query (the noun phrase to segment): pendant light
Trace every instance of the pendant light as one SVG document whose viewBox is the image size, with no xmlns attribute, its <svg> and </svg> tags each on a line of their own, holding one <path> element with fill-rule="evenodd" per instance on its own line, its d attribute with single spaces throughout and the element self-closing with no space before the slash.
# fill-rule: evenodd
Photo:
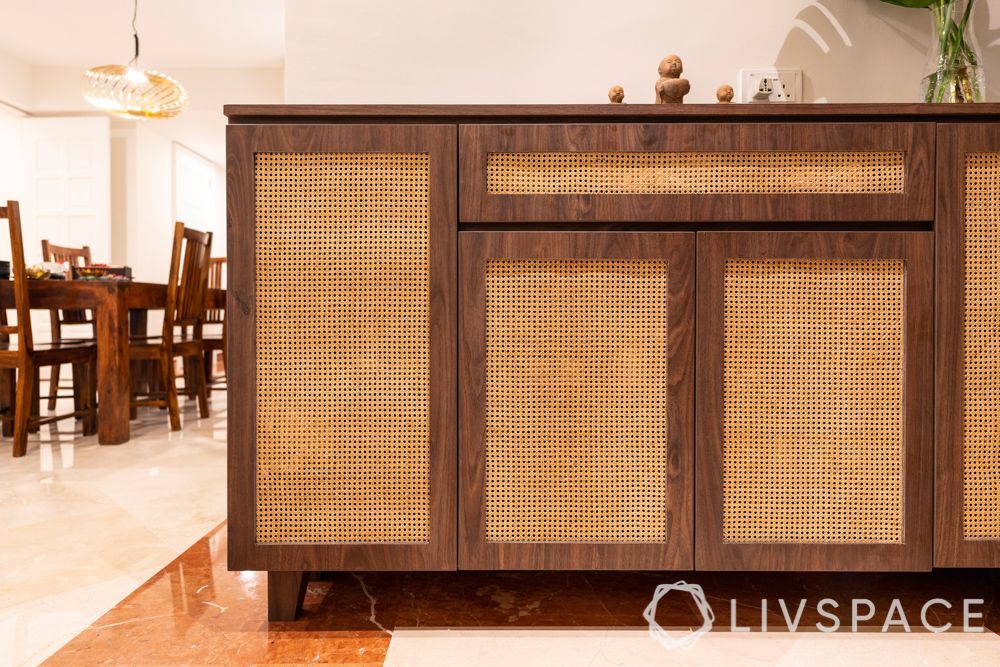
<svg viewBox="0 0 1000 667">
<path fill-rule="evenodd" d="M 91 68 L 83 75 L 82 94 L 91 105 L 120 117 L 132 119 L 165 119 L 175 117 L 187 108 L 188 96 L 181 84 L 171 77 L 155 70 L 143 70 L 138 67 L 139 49 L 139 38 L 136 28 L 136 21 L 138 0 L 134 0 L 132 24 L 135 48 L 133 59 L 126 65 L 104 65 Z"/>
</svg>

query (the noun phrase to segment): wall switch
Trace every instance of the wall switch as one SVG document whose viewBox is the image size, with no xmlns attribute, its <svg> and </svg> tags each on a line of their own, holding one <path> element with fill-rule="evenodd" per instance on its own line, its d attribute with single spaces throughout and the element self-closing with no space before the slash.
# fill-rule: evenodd
<svg viewBox="0 0 1000 667">
<path fill-rule="evenodd" d="M 776 103 L 801 102 L 802 92 L 802 73 L 801 69 L 771 68 L 741 69 L 740 101 L 744 103 Z"/>
</svg>

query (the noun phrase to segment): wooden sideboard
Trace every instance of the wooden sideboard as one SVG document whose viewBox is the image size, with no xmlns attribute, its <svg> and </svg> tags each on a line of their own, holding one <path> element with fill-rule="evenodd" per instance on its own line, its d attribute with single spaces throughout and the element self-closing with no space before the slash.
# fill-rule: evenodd
<svg viewBox="0 0 1000 667">
<path fill-rule="evenodd" d="M 270 618 L 295 618 L 309 572 L 329 570 L 588 569 L 897 571 L 1000 566 L 1000 105 L 228 106 L 229 566 L 268 572 Z"/>
</svg>

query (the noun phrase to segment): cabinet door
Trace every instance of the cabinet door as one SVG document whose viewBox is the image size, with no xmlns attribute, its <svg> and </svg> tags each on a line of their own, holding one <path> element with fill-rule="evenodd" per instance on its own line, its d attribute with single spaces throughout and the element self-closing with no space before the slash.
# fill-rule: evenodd
<svg viewBox="0 0 1000 667">
<path fill-rule="evenodd" d="M 696 566 L 708 570 L 920 570 L 931 566 L 932 502 L 932 233 L 788 233 L 707 233 L 698 235 L 698 413 Z"/>
<path fill-rule="evenodd" d="M 228 127 L 229 303 L 229 566 L 234 569 L 284 570 L 449 569 L 455 568 L 455 407 L 456 129 L 450 126 L 250 125 Z"/>
<path fill-rule="evenodd" d="M 460 481 L 459 566 L 468 569 L 684 569 L 692 567 L 693 473 L 693 345 L 694 235 L 690 233 L 542 233 L 462 232 L 460 243 Z"/>
<path fill-rule="evenodd" d="M 937 297 L 936 416 L 936 485 L 935 565 L 949 567 L 1000 567 L 1000 205 L 1000 124 L 952 124 L 939 126 L 936 292 Z"/>
</svg>

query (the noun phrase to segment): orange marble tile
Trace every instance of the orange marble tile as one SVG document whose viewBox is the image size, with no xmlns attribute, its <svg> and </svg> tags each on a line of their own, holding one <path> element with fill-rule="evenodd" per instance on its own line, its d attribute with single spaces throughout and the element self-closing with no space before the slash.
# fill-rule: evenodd
<svg viewBox="0 0 1000 667">
<path fill-rule="evenodd" d="M 47 660 L 46 665 L 123 664 L 165 665 L 172 664 L 295 664 L 382 665 L 390 636 L 366 623 L 319 630 L 307 618 L 297 623 L 268 624 L 266 620 L 266 577 L 260 572 L 227 572 L 225 525 L 213 531 Z M 320 604 L 326 585 L 311 586 L 308 595 L 310 605 Z"/>
<path fill-rule="evenodd" d="M 962 597 L 984 598 L 985 626 L 995 632 L 1000 628 L 1000 575 L 994 571 L 962 570 L 915 574 L 682 573 L 574 572 L 330 573 L 319 575 L 308 587 L 303 616 L 295 623 L 266 622 L 266 576 L 259 572 L 227 572 L 225 525 L 210 533 L 54 655 L 46 665 L 111 664 L 321 664 L 362 665 L 383 664 L 395 628 L 644 628 L 642 613 L 657 584 L 685 579 L 702 585 L 716 615 L 715 630 L 726 631 L 730 626 L 730 598 L 737 599 L 739 625 L 760 627 L 760 598 L 769 598 L 768 625 L 773 632 L 783 629 L 783 618 L 775 603 L 780 597 L 793 606 L 806 598 L 802 627 L 817 623 L 816 603 L 825 596 L 849 605 L 851 598 L 869 598 L 877 604 L 879 625 L 892 598 L 900 598 L 908 616 L 918 624 L 920 605 L 936 596 L 956 603 L 952 611 L 936 608 L 934 622 L 959 622 Z M 666 597 L 658 607 L 657 620 L 665 627 L 690 627 L 700 623 L 700 616 L 689 597 Z"/>
</svg>

